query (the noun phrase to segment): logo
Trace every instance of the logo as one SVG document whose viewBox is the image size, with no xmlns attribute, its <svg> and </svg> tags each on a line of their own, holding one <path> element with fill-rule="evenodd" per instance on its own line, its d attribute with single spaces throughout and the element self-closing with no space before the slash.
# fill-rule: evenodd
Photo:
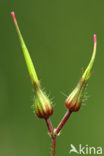
<svg viewBox="0 0 104 156">
<path fill-rule="evenodd" d="M 84 154 L 88 155 L 92 154 L 96 155 L 94 154 L 99 155 L 97 154 L 102 155 L 103 151 L 102 147 L 101 146 L 97 147 L 85 145 L 86 146 L 82 146 L 80 143 L 77 148 L 72 144 L 70 144 L 70 149 L 69 154 L 74 153 L 78 154 L 82 154 L 86 155 Z"/>
</svg>

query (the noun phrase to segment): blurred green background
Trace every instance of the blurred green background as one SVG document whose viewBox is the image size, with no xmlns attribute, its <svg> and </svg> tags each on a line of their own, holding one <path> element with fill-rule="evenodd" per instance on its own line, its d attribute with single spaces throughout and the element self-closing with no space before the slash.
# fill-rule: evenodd
<svg viewBox="0 0 104 156">
<path fill-rule="evenodd" d="M 86 105 L 81 107 L 80 112 L 72 114 L 70 119 L 63 129 L 60 137 L 57 138 L 57 143 L 56 156 L 68 156 L 69 154 L 70 144 L 74 144 L 77 148 L 79 144 L 93 146 L 97 147 L 98 146 L 104 147 L 104 98 L 104 74 L 103 70 L 104 64 L 104 1 L 92 0 L 82 1 L 84 0 L 52 0 L 54 1 L 46 0 L 28 0 L 30 1 L 22 0 L 0 0 L 0 36 L 1 40 L 0 49 L 0 156 L 49 156 L 51 152 L 51 144 L 49 136 L 47 134 L 47 128 L 44 121 L 37 118 L 33 112 L 33 92 L 24 58 L 12 18 L 10 14 L 11 11 L 15 11 L 16 17 L 24 39 L 29 50 L 37 72 L 42 84 L 42 85 L 53 100 L 54 110 L 54 114 L 51 118 L 55 128 L 66 111 L 64 104 L 66 97 L 76 85 L 82 74 L 81 67 L 85 69 L 91 57 L 93 46 L 93 34 L 96 33 L 98 41 L 96 60 L 95 61 L 93 71 L 94 73 L 89 81 L 89 84 L 87 89 L 88 99 L 85 103 Z"/>
</svg>

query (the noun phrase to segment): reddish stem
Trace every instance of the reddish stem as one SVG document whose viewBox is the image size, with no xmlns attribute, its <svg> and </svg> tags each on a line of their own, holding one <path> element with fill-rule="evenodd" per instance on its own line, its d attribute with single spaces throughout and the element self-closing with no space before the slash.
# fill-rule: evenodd
<svg viewBox="0 0 104 156">
<path fill-rule="evenodd" d="M 51 156 L 55 156 L 56 142 L 56 135 L 54 135 L 53 127 L 50 119 L 48 118 L 45 119 L 46 123 L 47 127 L 48 127 L 48 131 L 51 136 L 52 142 L 52 151 Z"/>
<path fill-rule="evenodd" d="M 51 156 L 55 156 L 56 143 L 56 135 L 55 135 L 53 136 L 52 137 L 52 151 Z"/>
<path fill-rule="evenodd" d="M 55 134 L 58 135 L 64 125 L 70 116 L 72 112 L 69 110 L 68 110 L 63 118 L 55 131 Z"/>
<path fill-rule="evenodd" d="M 53 135 L 53 127 L 50 119 L 48 118 L 45 119 L 47 125 L 49 134 Z"/>
<path fill-rule="evenodd" d="M 70 116 L 72 112 L 69 110 L 68 110 L 63 118 L 55 131 L 56 132 L 54 132 L 52 124 L 49 118 L 47 118 L 45 119 L 48 129 L 50 136 L 51 134 L 52 144 L 52 151 L 51 156 L 55 156 L 56 142 L 56 137 L 59 133 L 66 122 Z"/>
</svg>

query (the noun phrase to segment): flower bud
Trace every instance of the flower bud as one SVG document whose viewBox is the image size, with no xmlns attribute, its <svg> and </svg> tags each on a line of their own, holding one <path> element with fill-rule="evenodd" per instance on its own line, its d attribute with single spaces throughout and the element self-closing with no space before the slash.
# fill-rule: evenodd
<svg viewBox="0 0 104 156">
<path fill-rule="evenodd" d="M 49 99 L 45 93 L 39 88 L 38 87 L 35 93 L 34 104 L 34 106 L 36 115 L 40 118 L 47 118 L 53 114 L 53 108 L 51 103 Z"/>
<path fill-rule="evenodd" d="M 17 33 L 18 34 L 22 49 L 25 59 L 26 63 L 29 73 L 34 89 L 35 93 L 34 106 L 36 114 L 39 118 L 47 118 L 52 115 L 53 111 L 53 108 L 50 101 L 45 93 L 41 90 L 40 81 L 39 81 L 37 76 L 36 71 L 33 64 L 29 53 L 24 41 L 18 25 L 17 22 L 15 15 L 14 11 L 13 13 L 12 11 L 11 14 L 12 16 L 16 27 Z"/>
<path fill-rule="evenodd" d="M 87 85 L 88 79 L 89 79 L 91 74 L 91 70 L 93 65 L 96 53 L 96 36 L 94 33 L 94 47 L 92 56 L 90 62 L 83 75 L 82 76 L 82 77 L 76 87 L 68 97 L 65 102 L 65 104 L 66 108 L 73 112 L 75 112 L 79 110 L 81 106 L 85 93 L 86 83 Z"/>
<path fill-rule="evenodd" d="M 82 103 L 83 98 L 86 85 L 86 81 L 83 79 L 81 79 L 76 87 L 68 97 L 66 100 L 65 105 L 65 106 L 73 112 L 74 111 L 75 112 L 79 110 Z"/>
</svg>

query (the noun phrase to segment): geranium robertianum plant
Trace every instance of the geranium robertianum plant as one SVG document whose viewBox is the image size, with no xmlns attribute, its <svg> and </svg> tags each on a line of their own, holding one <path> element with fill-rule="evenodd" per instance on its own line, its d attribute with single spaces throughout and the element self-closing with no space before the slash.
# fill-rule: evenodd
<svg viewBox="0 0 104 156">
<path fill-rule="evenodd" d="M 85 89 L 89 79 L 91 75 L 91 70 L 95 59 L 96 51 L 96 34 L 94 34 L 94 46 L 92 56 L 90 61 L 86 69 L 74 90 L 72 92 L 67 98 L 65 102 L 66 109 L 67 109 L 66 113 L 59 124 L 56 129 L 53 129 L 52 123 L 51 122 L 50 117 L 53 113 L 53 109 L 52 104 L 50 100 L 44 91 L 43 91 L 39 80 L 35 69 L 31 59 L 30 55 L 22 37 L 21 33 L 18 26 L 14 12 L 11 12 L 16 28 L 20 41 L 23 52 L 28 70 L 31 80 L 34 90 L 34 109 L 36 114 L 38 118 L 45 119 L 49 134 L 51 136 L 52 144 L 52 149 L 51 156 L 55 156 L 56 138 L 59 134 L 62 128 L 65 124 L 66 122 L 69 118 L 73 111 L 74 112 L 78 112 L 82 104 L 85 93 Z"/>
</svg>

